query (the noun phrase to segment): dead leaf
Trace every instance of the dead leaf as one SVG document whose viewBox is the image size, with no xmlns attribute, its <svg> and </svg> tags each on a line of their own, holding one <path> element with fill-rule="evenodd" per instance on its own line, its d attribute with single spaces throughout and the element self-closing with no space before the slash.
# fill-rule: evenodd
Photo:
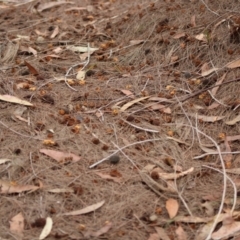
<svg viewBox="0 0 240 240">
<path fill-rule="evenodd" d="M 207 76 L 214 72 L 216 72 L 220 69 L 218 68 L 213 68 L 202 72 L 201 75 L 203 77 Z"/>
<path fill-rule="evenodd" d="M 22 117 L 23 113 L 27 110 L 27 107 L 21 106 L 19 107 L 14 111 L 12 116 L 11 117 L 15 122 L 18 118 L 20 120 L 28 123 L 28 120 L 23 118 Z"/>
<path fill-rule="evenodd" d="M 94 48 L 88 47 L 90 48 L 86 47 L 79 46 L 75 46 L 71 45 L 73 46 L 67 46 L 67 49 L 72 51 L 75 52 L 88 53 L 89 51 L 91 55 L 94 51 L 95 51 L 99 49 L 100 48 Z"/>
<path fill-rule="evenodd" d="M 131 106 L 134 105 L 134 104 L 146 99 L 150 97 L 148 96 L 146 97 L 142 97 L 131 101 L 123 105 L 120 109 L 121 112 L 125 111 L 127 109 Z"/>
<path fill-rule="evenodd" d="M 158 235 L 160 234 L 154 233 L 152 235 L 151 233 L 148 239 L 149 240 L 161 240 L 160 236 Z"/>
<path fill-rule="evenodd" d="M 236 59 L 238 60 L 235 60 L 227 64 L 226 67 L 232 69 L 240 67 L 240 59 Z"/>
<path fill-rule="evenodd" d="M 111 180 L 112 180 L 117 183 L 121 183 L 123 181 L 122 178 L 114 177 L 113 177 L 108 174 L 103 173 L 99 172 L 96 172 L 94 173 L 104 179 Z"/>
<path fill-rule="evenodd" d="M 231 148 L 227 140 L 227 139 L 226 137 L 224 143 L 225 147 L 225 151 L 228 152 L 230 152 L 229 154 L 224 154 L 222 157 L 225 163 L 225 165 L 227 169 L 231 168 L 232 164 L 232 161 L 233 155 L 231 154 Z"/>
<path fill-rule="evenodd" d="M 210 221 L 214 218 L 211 217 L 210 219 L 210 217 L 204 218 L 193 216 L 176 216 L 174 219 L 175 222 L 191 223 L 205 223 Z"/>
<path fill-rule="evenodd" d="M 240 231 L 240 222 L 236 222 L 235 220 L 230 217 L 227 218 L 223 220 L 223 224 L 221 228 L 217 231 L 213 233 L 211 237 L 212 237 L 213 240 L 225 239 L 229 237 L 234 235 L 236 232 Z"/>
<path fill-rule="evenodd" d="M 179 207 L 178 201 L 172 198 L 169 198 L 166 202 L 166 208 L 168 212 L 170 219 L 174 218 L 177 214 Z"/>
<path fill-rule="evenodd" d="M 28 68 L 29 72 L 35 76 L 39 75 L 39 73 L 31 64 L 26 61 L 24 61 L 24 63 Z"/>
<path fill-rule="evenodd" d="M 168 101 L 170 100 L 166 98 L 156 97 L 151 97 L 150 96 L 149 101 L 153 101 L 164 102 L 168 102 L 168 103 L 172 101 Z"/>
<path fill-rule="evenodd" d="M 58 56 L 60 55 L 53 54 L 49 54 L 51 55 L 47 55 L 43 58 L 47 61 L 51 61 L 54 57 L 54 59 L 63 59 L 65 58 Z"/>
<path fill-rule="evenodd" d="M 173 172 L 175 173 L 168 173 L 160 171 L 157 170 L 161 168 L 156 168 L 152 170 L 155 172 L 159 175 L 159 178 L 163 178 L 161 179 L 168 180 L 177 179 L 190 173 L 193 172 L 194 168 L 192 166 L 191 168 L 185 171 L 179 173 Z"/>
<path fill-rule="evenodd" d="M 121 89 L 120 91 L 127 96 L 134 99 L 135 98 L 134 94 L 130 91 L 125 89 Z"/>
<path fill-rule="evenodd" d="M 0 194 L 7 194 L 16 193 L 20 193 L 28 191 L 32 191 L 31 192 L 36 190 L 40 188 L 38 186 L 30 185 L 21 185 L 14 182 L 11 182 L 0 180 Z"/>
<path fill-rule="evenodd" d="M 167 139 L 172 140 L 181 144 L 187 145 L 188 147 L 189 143 L 187 143 L 179 139 L 172 137 L 166 137 Z"/>
<path fill-rule="evenodd" d="M 155 229 L 158 235 L 160 236 L 161 240 L 170 240 L 170 239 L 166 232 L 163 228 L 159 227 L 155 227 Z"/>
<path fill-rule="evenodd" d="M 176 56 L 171 56 L 170 61 L 170 63 L 174 63 L 179 60 L 179 56 L 178 56 L 174 55 Z"/>
<path fill-rule="evenodd" d="M 239 175 L 240 173 L 240 168 L 234 168 L 230 169 L 226 169 L 225 171 L 228 173 L 235 174 Z"/>
<path fill-rule="evenodd" d="M 211 110 L 216 108 L 221 104 L 217 102 L 213 102 L 210 106 L 207 107 L 208 110 Z M 214 96 L 214 95 L 213 94 L 213 96 Z"/>
<path fill-rule="evenodd" d="M 173 39 L 178 39 L 182 38 L 186 36 L 186 33 L 182 32 L 183 33 L 175 33 L 177 34 L 173 35 Z"/>
<path fill-rule="evenodd" d="M 65 213 L 64 213 L 60 215 L 67 216 L 72 216 L 86 214 L 94 211 L 101 207 L 102 207 L 105 202 L 104 200 L 96 204 L 91 205 L 85 208 L 78 210 Z"/>
<path fill-rule="evenodd" d="M 55 54 L 58 54 L 62 52 L 64 50 L 60 47 L 55 48 L 53 51 Z"/>
<path fill-rule="evenodd" d="M 81 54 L 80 53 L 79 57 L 81 61 L 85 61 L 87 59 L 89 54 L 86 52 Z"/>
<path fill-rule="evenodd" d="M 218 80 L 217 81 L 215 84 L 216 85 L 220 85 L 223 81 L 225 78 L 227 74 L 228 73 L 224 73 L 222 77 Z M 211 91 L 212 95 L 215 96 L 217 92 L 217 90 L 218 90 L 220 86 L 216 86 L 218 87 L 214 87 Z"/>
<path fill-rule="evenodd" d="M 212 221 L 206 224 L 201 227 L 200 228 L 197 232 L 194 240 L 206 240 L 207 236 L 208 236 L 211 229 L 212 229 L 213 223 Z"/>
<path fill-rule="evenodd" d="M 189 114 L 189 116 L 196 117 L 198 117 L 196 118 L 204 122 L 214 122 L 222 120 L 222 119 L 226 117 L 224 116 L 209 116 L 201 115 Z"/>
<path fill-rule="evenodd" d="M 194 14 L 191 18 L 191 25 L 192 27 L 196 27 L 196 16 Z"/>
<path fill-rule="evenodd" d="M 209 70 L 210 68 L 208 63 L 206 62 L 204 63 L 203 64 L 200 69 L 201 70 L 201 74 L 202 73 Z"/>
<path fill-rule="evenodd" d="M 40 3 L 37 8 L 38 13 L 39 12 L 42 12 L 43 11 L 54 7 L 59 6 L 63 4 L 74 4 L 74 2 L 66 1 L 59 1 L 55 2 L 52 2 Z"/>
<path fill-rule="evenodd" d="M 34 105 L 29 102 L 24 100 L 22 100 L 14 96 L 8 95 L 0 95 L 0 100 L 7 102 L 15 103 L 27 106 L 32 106 Z"/>
<path fill-rule="evenodd" d="M 28 51 L 34 55 L 36 58 L 37 56 L 37 52 L 34 48 L 30 47 L 28 47 Z"/>
<path fill-rule="evenodd" d="M 225 122 L 225 124 L 230 125 L 234 125 L 238 122 L 240 121 L 240 115 L 239 115 L 233 119 L 229 121 Z"/>
<path fill-rule="evenodd" d="M 105 223 L 105 224 L 102 228 L 95 232 L 86 232 L 88 233 L 84 234 L 84 237 L 90 237 L 90 236 L 94 237 L 98 237 L 106 233 L 111 229 L 112 225 L 112 223 L 108 221 L 106 222 Z"/>
<path fill-rule="evenodd" d="M 46 238 L 50 233 L 52 229 L 53 223 L 52 218 L 48 217 L 46 219 L 46 223 L 39 237 L 39 240 L 42 240 Z"/>
<path fill-rule="evenodd" d="M 231 142 L 229 141 L 235 141 L 240 139 L 240 135 L 235 135 L 233 136 L 226 136 L 227 141 Z"/>
<path fill-rule="evenodd" d="M 146 41 L 144 40 L 131 40 L 130 43 L 130 45 L 137 45 L 142 43 Z"/>
<path fill-rule="evenodd" d="M 36 34 L 40 36 L 47 37 L 48 35 L 46 31 L 45 32 L 41 32 L 41 31 L 37 29 L 35 30 L 34 30 Z"/>
<path fill-rule="evenodd" d="M 149 108 L 152 110 L 161 110 L 159 111 L 163 112 L 167 114 L 171 114 L 171 109 L 170 108 L 165 106 L 161 104 L 155 103 L 157 104 L 151 104 L 153 103 L 149 104 Z"/>
<path fill-rule="evenodd" d="M 187 234 L 181 226 L 180 226 L 175 230 L 177 237 L 177 239 L 180 240 L 188 240 L 188 238 Z"/>
<path fill-rule="evenodd" d="M 55 38 L 58 34 L 59 32 L 59 28 L 57 25 L 54 29 L 54 30 L 50 37 L 51 39 Z"/>
<path fill-rule="evenodd" d="M 85 78 L 86 72 L 82 70 L 78 71 L 76 78 L 78 80 L 84 80 Z"/>
<path fill-rule="evenodd" d="M 201 204 L 201 206 L 205 208 L 205 213 L 206 211 L 207 216 L 213 216 L 214 214 L 214 208 L 211 203 L 212 202 L 207 201 Z"/>
<path fill-rule="evenodd" d="M 15 234 L 20 238 L 18 238 L 19 240 L 23 238 L 24 224 L 24 218 L 22 213 L 20 213 L 16 215 L 10 220 L 9 224 L 10 222 L 10 230 L 15 236 Z"/>
<path fill-rule="evenodd" d="M 47 149 L 40 149 L 39 151 L 44 154 L 52 158 L 60 163 L 62 163 L 64 164 L 68 162 L 74 163 L 79 161 L 81 158 L 81 157 L 72 153 L 67 153 L 53 150 Z"/>
<path fill-rule="evenodd" d="M 0 159 L 0 164 L 5 164 L 3 163 L 11 162 L 13 160 L 7 159 Z"/>
<path fill-rule="evenodd" d="M 56 189 L 51 189 L 47 190 L 47 192 L 54 193 L 72 193 L 75 191 L 71 188 L 61 188 L 63 189 L 58 188 Z"/>
<path fill-rule="evenodd" d="M 207 38 L 206 34 L 202 33 L 201 33 L 197 35 L 196 34 L 195 38 L 200 41 L 207 42 Z"/>
</svg>

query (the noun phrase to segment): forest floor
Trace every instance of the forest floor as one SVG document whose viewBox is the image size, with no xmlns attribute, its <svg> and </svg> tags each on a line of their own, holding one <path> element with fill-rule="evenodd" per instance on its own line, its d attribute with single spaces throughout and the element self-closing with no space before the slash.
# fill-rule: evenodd
<svg viewBox="0 0 240 240">
<path fill-rule="evenodd" d="M 240 124 L 240 69 L 240 6 L 238 1 L 225 1 L 149 0 L 129 1 L 123 0 L 19 1 L 0 1 L 0 206 L 0 239 L 68 239 L 171 240 L 240 239 L 240 200 L 237 195 L 240 184 Z"/>
</svg>

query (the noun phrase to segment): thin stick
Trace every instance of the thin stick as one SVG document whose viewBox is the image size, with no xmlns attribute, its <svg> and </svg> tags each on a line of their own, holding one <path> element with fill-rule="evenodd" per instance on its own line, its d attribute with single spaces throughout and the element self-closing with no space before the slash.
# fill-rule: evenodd
<svg viewBox="0 0 240 240">
<path fill-rule="evenodd" d="M 237 189 L 235 184 L 231 178 L 227 175 L 226 176 L 227 178 L 231 183 L 233 187 L 234 191 L 233 201 L 233 205 L 231 211 L 231 213 L 232 215 L 236 206 L 237 200 Z M 224 174 L 223 172 L 218 169 L 214 168 L 210 166 L 204 165 L 201 166 L 204 167 L 212 169 L 221 173 Z"/>
<path fill-rule="evenodd" d="M 200 133 L 211 141 L 215 146 L 219 155 L 220 160 L 222 168 L 223 174 L 223 189 L 221 203 L 217 214 L 215 218 L 211 228 L 207 237 L 206 240 L 210 240 L 211 238 L 211 236 L 218 222 L 219 217 L 223 209 L 224 205 L 224 201 L 226 194 L 227 182 L 226 171 L 224 162 L 219 145 L 218 145 L 214 139 L 198 129 L 197 126 L 197 116 L 196 119 L 196 127 L 192 127 L 195 129 L 196 129 L 198 138 L 200 141 L 199 134 Z"/>
<path fill-rule="evenodd" d="M 139 170 L 140 170 L 137 166 L 133 161 L 133 160 L 126 155 L 121 149 L 118 145 L 113 142 L 112 143 L 125 157 L 131 162 L 133 166 Z"/>
<path fill-rule="evenodd" d="M 135 142 L 126 146 L 119 148 L 120 149 L 113 152 L 113 153 L 104 158 L 93 164 L 89 166 L 90 169 L 93 168 L 103 162 L 109 159 L 109 157 L 110 157 L 116 154 L 120 151 L 124 150 L 126 148 L 139 144 L 148 143 L 146 142 L 160 141 L 164 139 L 161 138 L 158 138 L 154 139 L 148 139 L 143 141 Z"/>
<path fill-rule="evenodd" d="M 133 127 L 140 130 L 147 131 L 145 132 L 159 133 L 159 131 L 157 130 L 148 129 L 137 126 L 121 118 L 121 120 Z"/>
<path fill-rule="evenodd" d="M 16 131 L 12 129 L 5 124 L 0 120 L 0 124 L 1 124 L 6 128 L 11 131 L 23 137 L 30 138 L 30 139 L 43 140 L 41 141 L 45 140 L 37 137 L 36 137 L 23 134 Z"/>
<path fill-rule="evenodd" d="M 215 155 L 219 153 L 217 152 L 208 152 L 210 153 L 206 153 L 195 157 L 192 159 L 200 159 L 206 156 L 211 155 Z M 234 152 L 221 152 L 222 155 L 227 154 L 239 154 L 240 152 L 240 151 L 236 151 Z"/>
<path fill-rule="evenodd" d="M 208 92 L 213 99 L 218 103 L 221 105 L 226 106 L 224 107 L 228 107 L 229 106 L 225 104 L 220 102 L 219 100 L 214 97 L 210 90 L 208 90 Z"/>
<path fill-rule="evenodd" d="M 207 4 L 202 0 L 201 0 L 202 2 L 209 11 L 218 16 L 221 16 L 219 14 L 209 8 Z"/>
</svg>

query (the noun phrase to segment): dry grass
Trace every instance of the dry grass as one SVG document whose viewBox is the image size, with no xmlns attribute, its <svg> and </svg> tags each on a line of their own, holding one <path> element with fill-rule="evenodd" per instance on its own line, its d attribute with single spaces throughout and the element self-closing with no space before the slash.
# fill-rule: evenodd
<svg viewBox="0 0 240 240">
<path fill-rule="evenodd" d="M 207 217 L 206 211 L 201 207 L 204 197 L 217 195 L 213 206 L 215 215 L 220 205 L 223 186 L 222 174 L 204 167 L 205 164 L 221 170 L 221 165 L 217 155 L 210 155 L 200 160 L 194 160 L 193 157 L 203 154 L 197 134 L 196 128 L 214 139 L 215 143 L 222 144 L 219 134 L 238 135 L 239 125 L 230 126 L 224 123 L 238 115 L 238 109 L 233 110 L 239 103 L 239 93 L 240 85 L 238 81 L 222 85 L 214 97 L 225 104 L 211 110 L 207 109 L 214 101 L 206 91 L 201 100 L 198 95 L 181 103 L 181 98 L 192 92 L 211 86 L 226 72 L 225 82 L 239 77 L 239 69 L 226 69 L 224 65 L 238 58 L 239 53 L 238 44 L 231 42 L 231 34 L 228 28 L 229 16 L 237 14 L 239 7 L 234 1 L 205 1 L 207 8 L 202 1 L 156 1 L 152 4 L 142 0 L 136 3 L 120 0 L 108 5 L 97 3 L 93 15 L 96 22 L 93 28 L 81 19 L 88 13 L 74 14 L 65 12 L 63 6 L 44 12 L 39 16 L 30 12 L 30 7 L 20 6 L 14 10 L 0 10 L 1 18 L 1 32 L 0 39 L 2 66 L 7 69 L 0 72 L 0 94 L 11 94 L 27 100 L 31 99 L 36 108 L 29 108 L 23 117 L 30 118 L 32 124 L 12 120 L 11 115 L 18 106 L 1 101 L 0 108 L 0 158 L 13 159 L 13 165 L 0 165 L 1 179 L 15 181 L 20 184 L 38 184 L 39 179 L 43 184 L 43 189 L 32 193 L 3 195 L 0 199 L 1 207 L 0 237 L 4 239 L 16 239 L 9 230 L 9 220 L 21 211 L 25 219 L 24 239 L 36 239 L 44 226 L 36 227 L 32 225 L 38 218 L 53 217 L 54 227 L 48 239 L 84 239 L 84 232 L 99 230 L 107 220 L 113 223 L 112 229 L 102 239 L 148 239 L 150 234 L 155 232 L 154 226 L 162 226 L 172 239 L 177 239 L 175 231 L 178 223 L 170 222 L 164 202 L 171 197 L 179 200 L 180 206 L 178 215 L 188 215 L 187 207 L 194 216 Z M 79 62 L 79 55 L 66 50 L 61 55 L 62 59 L 53 59 L 49 62 L 44 59 L 56 46 L 64 47 L 71 44 L 82 45 L 88 43 L 101 49 L 92 55 L 87 69 L 92 71 L 87 77 L 85 85 L 75 85 L 76 92 L 69 88 L 62 82 L 54 83 L 54 77 L 63 76 L 70 67 Z M 194 172 L 175 181 L 176 193 L 163 192 L 156 194 L 141 177 L 139 173 L 147 164 L 160 164 L 168 173 L 173 171 L 173 165 L 180 165 L 184 171 L 194 166 Z M 121 89 L 127 88 L 137 97 L 156 96 L 168 99 L 172 103 L 162 103 L 172 109 L 172 114 L 166 114 L 146 108 L 147 101 L 136 104 L 121 113 L 115 113 L 111 107 L 123 100 L 120 106 L 132 100 L 123 95 Z M 62 165 L 39 152 L 44 147 L 41 140 L 48 138 L 49 128 L 54 130 L 53 139 L 57 142 L 57 146 L 48 148 L 81 155 L 81 160 L 77 163 Z M 19 52 L 14 54 L 14 61 L 5 57 L 8 42 L 14 39 L 16 34 L 32 36 L 30 42 L 22 41 L 21 45 L 25 47 L 30 46 L 38 50 L 38 57 Z M 60 33 L 66 33 L 62 37 L 37 43 L 35 29 L 44 31 L 57 24 L 60 17 Z M 108 156 L 119 148 L 138 142 L 119 153 L 121 159 L 118 165 L 110 165 L 107 160 L 93 169 L 89 169 L 90 165 Z M 61 216 L 62 213 L 83 208 L 104 200 L 105 205 L 93 213 L 80 216 Z M 121 184 L 101 178 L 94 173 L 99 172 L 110 173 L 113 169 L 121 173 L 124 180 Z M 71 127 L 59 113 L 60 109 L 70 110 L 69 115 L 72 119 L 78 119 L 81 129 L 76 135 L 72 130 L 76 121 Z M 180 224 L 188 234 L 188 239 L 193 239 L 202 224 Z M 211 123 L 196 120 L 194 113 L 209 116 L 225 116 L 224 120 Z M 30 75 L 22 60 L 28 61 L 37 68 L 43 80 Z M 16 89 L 16 84 L 27 80 L 39 90 L 34 94 L 28 89 Z M 217 72 L 205 77 L 201 77 L 201 66 L 222 68 Z M 73 193 L 49 193 L 47 189 L 73 188 Z M 149 222 L 149 217 L 162 207 L 156 223 Z M 194 36 L 204 32 L 209 39 L 205 42 L 196 40 Z M 200 134 L 201 144 L 213 146 L 213 142 Z M 238 155 L 234 155 L 230 168 L 239 168 Z M 239 151 L 238 142 L 231 142 L 231 151 Z M 143 44 L 130 46 L 130 40 L 144 40 Z M 232 198 L 233 190 L 228 184 L 226 199 Z M 173 137 L 185 143 L 179 143 L 168 138 L 169 131 L 173 131 Z M 51 97 L 50 103 L 45 103 L 42 97 L 44 93 Z M 185 37 L 176 40 L 173 35 L 185 32 Z M 96 110 L 105 114 L 100 118 L 95 115 Z M 196 26 L 191 26 L 191 19 L 195 15 Z M 45 126 L 41 132 L 37 128 L 41 123 Z M 95 2 L 85 0 L 85 6 Z M 148 132 L 143 129 L 155 130 L 159 133 Z M 201 105 L 202 109 L 197 111 L 196 107 Z M 216 26 L 223 19 L 227 20 Z M 214 38 L 210 37 L 214 30 Z M 82 224 L 87 230 L 81 229 Z M 231 176 L 237 182 L 237 177 Z M 169 91 L 167 86 L 172 86 Z M 238 204 L 235 210 L 239 210 Z"/>
</svg>

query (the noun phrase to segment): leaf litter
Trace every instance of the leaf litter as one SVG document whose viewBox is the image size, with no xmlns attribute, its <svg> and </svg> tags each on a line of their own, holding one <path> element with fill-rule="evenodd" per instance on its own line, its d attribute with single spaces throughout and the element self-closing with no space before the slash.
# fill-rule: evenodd
<svg viewBox="0 0 240 240">
<path fill-rule="evenodd" d="M 237 158 L 239 153 L 237 144 L 239 140 L 237 110 L 240 101 L 237 90 L 239 86 L 239 61 L 236 48 L 240 41 L 238 35 L 239 18 L 235 4 L 229 5 L 236 14 L 228 13 L 221 3 L 211 2 L 203 3 L 160 1 L 152 3 L 145 1 L 135 4 L 123 1 L 99 1 L 91 5 L 83 3 L 79 7 L 76 1 L 62 1 L 43 3 L 18 2 L 9 12 L 10 3 L 6 0 L 1 6 L 1 14 L 5 20 L 1 25 L 3 36 L 1 48 L 1 102 L 0 115 L 1 193 L 8 196 L 2 199 L 1 215 L 10 219 L 19 212 L 23 212 L 31 219 L 42 215 L 42 196 L 44 192 L 44 214 L 50 214 L 39 240 L 46 238 L 50 234 L 60 238 L 65 232 L 68 239 L 78 239 L 83 236 L 128 239 L 130 235 L 135 239 L 204 239 L 211 233 L 213 239 L 237 235 L 238 221 L 236 215 L 226 221 L 227 216 L 220 213 L 218 222 L 223 225 L 217 230 L 213 228 L 214 214 L 220 206 L 224 173 L 232 177 L 239 175 Z M 112 153 L 121 155 L 121 162 L 114 166 L 107 161 L 99 161 L 94 170 L 88 168 L 102 159 L 109 159 Z M 201 166 L 208 163 L 219 169 L 218 144 L 225 166 L 220 173 Z M 213 192 L 220 193 L 220 198 L 202 203 L 202 198 Z M 222 200 L 229 208 L 234 191 L 227 187 L 226 199 Z M 75 216 L 82 214 L 80 221 L 85 230 L 75 227 Z M 31 229 L 23 233 L 28 239 L 36 238 Z M 7 239 L 6 226 L 0 226 L 0 231 Z M 15 104 L 25 105 L 22 109 L 15 108 Z M 202 157 L 200 161 L 194 161 L 194 156 Z M 31 21 L 21 21 L 26 15 Z M 225 131 L 225 137 L 219 137 L 219 133 Z M 219 12 L 225 19 L 218 19 Z M 104 198 L 107 205 L 98 200 Z M 89 201 L 98 203 L 89 206 Z M 34 209 L 41 209 L 41 213 L 37 213 Z M 9 201 L 18 203 L 10 206 Z M 52 223 L 56 216 L 58 221 Z M 44 139 L 41 143 L 36 139 Z"/>
</svg>

